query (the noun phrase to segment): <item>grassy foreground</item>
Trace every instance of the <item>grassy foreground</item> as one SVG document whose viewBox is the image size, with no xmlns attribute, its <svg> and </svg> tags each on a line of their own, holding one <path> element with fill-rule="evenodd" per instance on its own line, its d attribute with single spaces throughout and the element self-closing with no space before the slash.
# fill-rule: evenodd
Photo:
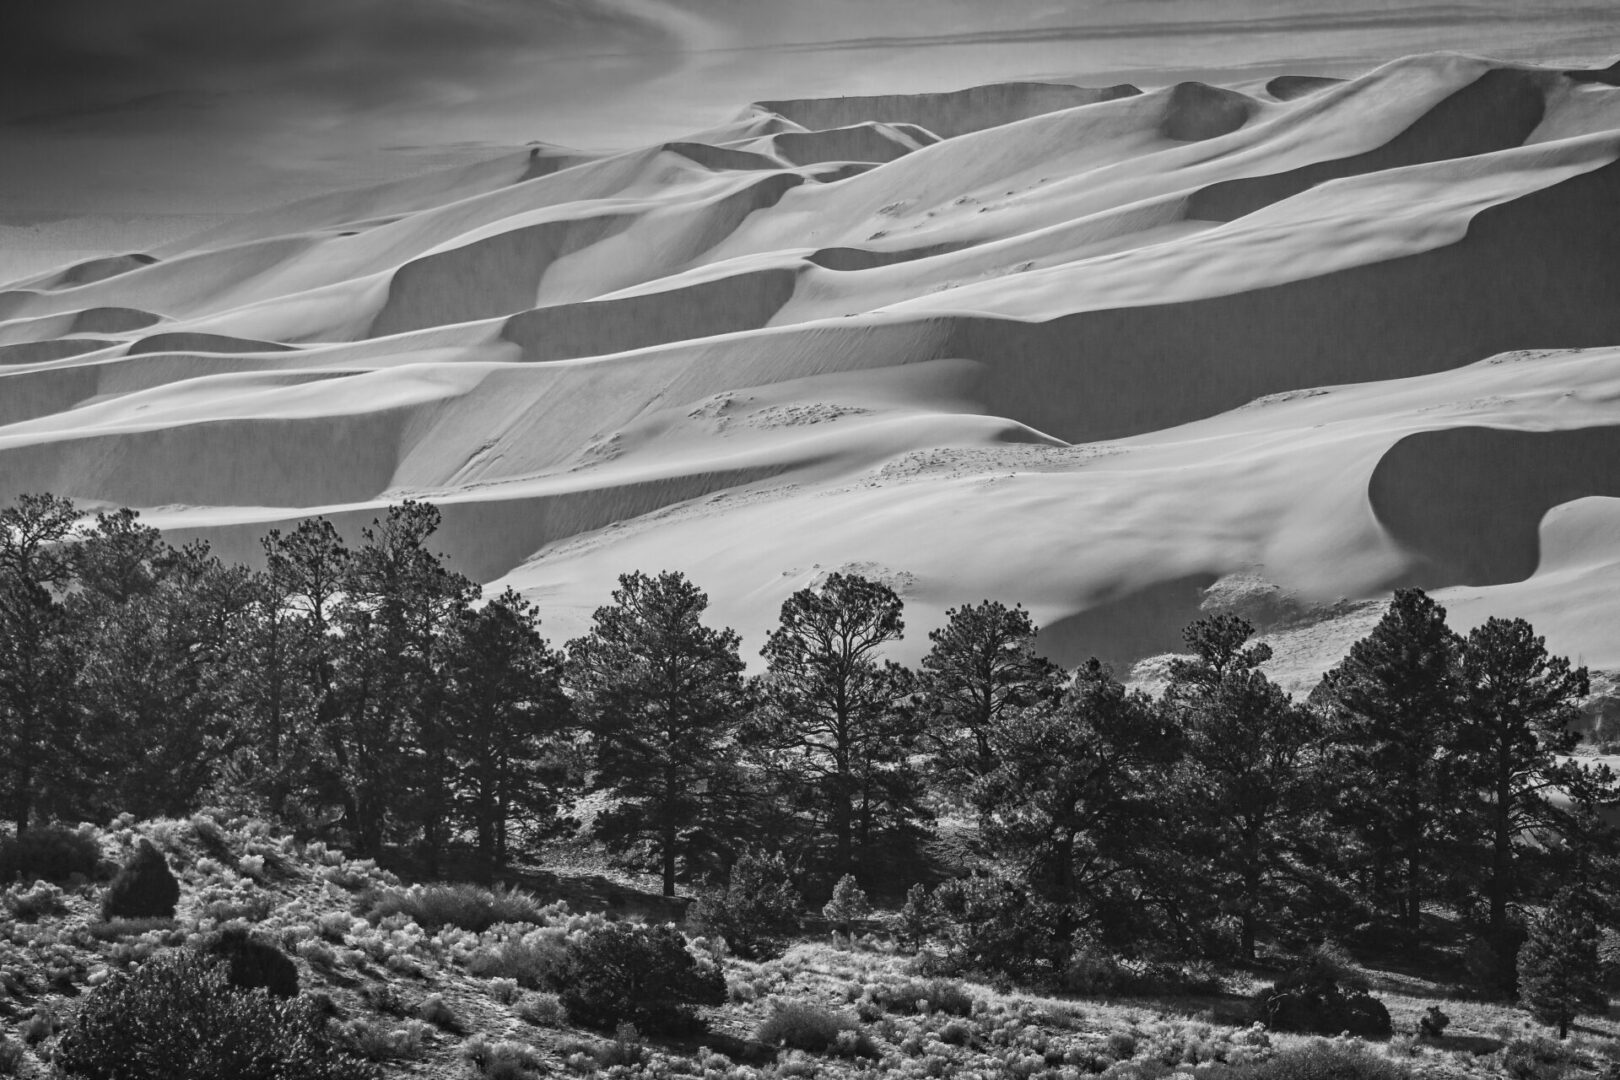
<svg viewBox="0 0 1620 1080">
<path fill-rule="evenodd" d="M 188 821 L 121 822 L 93 834 L 107 863 L 122 863 L 143 836 L 163 850 L 182 887 L 176 919 L 103 923 L 97 909 L 103 883 L 11 886 L 0 915 L 0 1076 L 49 1077 L 52 1048 L 82 998 L 119 971 L 229 925 L 245 925 L 283 947 L 297 963 L 301 991 L 327 996 L 340 1041 L 396 1077 L 648 1076 L 738 1080 L 821 1076 L 1147 1078 L 1175 1075 L 1217 1078 L 1600 1077 L 1620 1076 L 1620 1018 L 1584 1018 L 1566 1044 L 1553 1044 L 1520 1010 L 1501 1004 L 1449 999 L 1441 985 L 1417 975 L 1372 969 L 1366 973 L 1394 1018 L 1395 1038 L 1378 1045 L 1269 1032 L 1249 1021 L 1246 998 L 1264 982 L 1242 972 L 1226 972 L 1221 996 L 1108 1000 L 1039 997 L 970 982 L 931 982 L 913 973 L 913 957 L 880 932 L 850 941 L 805 938 L 774 960 L 756 963 L 730 956 L 722 943 L 695 937 L 689 947 L 703 965 L 717 965 L 726 979 L 727 1002 L 703 1010 L 709 1035 L 672 1041 L 570 1028 L 555 995 L 542 990 L 544 968 L 565 944 L 631 909 L 658 910 L 658 902 L 622 880 L 610 905 L 591 906 L 603 879 L 582 865 L 549 867 L 542 894 L 482 894 L 474 890 L 406 890 L 392 873 L 317 843 L 301 845 L 256 821 L 198 816 Z M 1418 1018 L 1437 1003 L 1452 1019 L 1443 1039 L 1418 1038 Z"/>
</svg>

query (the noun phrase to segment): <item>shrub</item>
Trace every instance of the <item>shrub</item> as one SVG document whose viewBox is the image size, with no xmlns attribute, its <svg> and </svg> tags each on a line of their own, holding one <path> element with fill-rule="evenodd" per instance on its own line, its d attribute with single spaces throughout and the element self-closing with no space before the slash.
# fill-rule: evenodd
<svg viewBox="0 0 1620 1080">
<path fill-rule="evenodd" d="M 224 966 L 194 950 L 179 950 L 153 959 L 133 975 L 119 975 L 90 994 L 57 1046 L 55 1060 L 63 1073 L 78 1080 L 265 1080 L 295 1076 L 303 1080 L 349 1080 L 377 1075 L 336 1048 L 325 1038 L 323 1024 L 306 1002 L 278 1000 L 261 990 L 241 991 L 230 988 Z"/>
<path fill-rule="evenodd" d="M 866 1037 L 853 1017 L 802 1001 L 773 1002 L 772 1012 L 760 1025 L 755 1035 L 758 1041 L 769 1046 L 802 1050 L 813 1053 L 835 1053 L 841 1056 L 876 1056 L 870 1037 Z"/>
<path fill-rule="evenodd" d="M 466 884 L 417 886 L 407 889 L 387 889 L 364 894 L 359 901 L 366 918 L 374 922 L 395 914 L 404 914 L 425 929 L 434 930 L 449 925 L 479 933 L 499 923 L 544 923 L 546 919 L 542 903 L 532 895 L 520 890 L 488 889 Z"/>
<path fill-rule="evenodd" d="M 243 990 L 262 988 L 274 997 L 289 998 L 298 995 L 299 985 L 298 969 L 292 959 L 273 943 L 253 935 L 240 928 L 228 928 L 215 932 L 204 939 L 201 948 L 205 954 L 221 959 L 226 963 L 228 981 L 233 987 Z"/>
<path fill-rule="evenodd" d="M 1263 1061 L 1241 1064 L 1212 1064 L 1200 1066 L 1197 1073 L 1201 1080 L 1409 1080 L 1413 1075 L 1409 1069 L 1358 1044 L 1317 1040 L 1305 1044 L 1286 1048 Z"/>
<path fill-rule="evenodd" d="M 1008 881 L 984 878 L 950 880 L 939 885 L 929 899 L 930 914 L 934 921 L 932 935 L 946 946 L 943 968 L 956 973 L 980 973 L 1003 976 L 1026 983 L 1051 981 L 1057 976 L 1071 947 L 1066 935 L 1060 932 L 1060 909 Z"/>
<path fill-rule="evenodd" d="M 913 981 L 877 990 L 872 996 L 875 1001 L 890 1012 L 915 1013 L 921 1011 L 966 1017 L 972 1015 L 974 999 L 959 982 L 942 979 Z"/>
<path fill-rule="evenodd" d="M 668 926 L 651 928 L 621 923 L 601 927 L 570 943 L 555 980 L 561 1005 L 572 1023 L 607 1030 L 627 1021 L 647 1033 L 682 1033 L 700 1029 L 695 1006 L 721 1004 L 725 999 L 725 982 L 717 967 L 700 968 L 679 932 Z"/>
<path fill-rule="evenodd" d="M 1515 1039 L 1506 1046 L 1503 1053 L 1503 1074 L 1518 1080 L 1556 1080 L 1566 1075 L 1570 1066 L 1577 1062 L 1577 1055 L 1564 1045 L 1542 1036 Z"/>
<path fill-rule="evenodd" d="M 1391 1019 L 1385 1006 L 1368 992 L 1366 983 L 1358 978 L 1314 960 L 1260 993 L 1257 1000 L 1262 1020 L 1273 1030 L 1305 1032 L 1332 1035 L 1347 1031 L 1353 1035 L 1378 1038 L 1387 1037 L 1391 1032 Z"/>
<path fill-rule="evenodd" d="M 419 1003 L 416 1009 L 416 1014 L 418 1018 L 436 1027 L 454 1034 L 465 1034 L 466 1029 L 463 1021 L 445 1001 L 441 994 L 430 994 Z"/>
<path fill-rule="evenodd" d="M 201 907 L 198 913 L 199 917 L 222 923 L 240 920 L 255 923 L 262 922 L 269 914 L 275 904 L 272 896 L 256 896 L 247 900 L 218 900 L 212 901 Z"/>
<path fill-rule="evenodd" d="M 16 920 L 26 922 L 34 921 L 43 916 L 62 914 L 67 910 L 61 890 L 55 885 L 45 881 L 37 881 L 30 886 L 14 886 L 6 891 L 3 898 L 5 906 Z"/>
<path fill-rule="evenodd" d="M 339 912 L 330 912 L 320 916 L 315 923 L 314 929 L 319 936 L 331 943 L 338 944 L 344 942 L 353 925 L 351 918 Z"/>
<path fill-rule="evenodd" d="M 853 934 L 855 927 L 871 917 L 872 907 L 868 898 L 853 875 L 845 874 L 835 885 L 831 899 L 822 909 L 823 914 L 836 930 L 847 935 Z"/>
<path fill-rule="evenodd" d="M 545 1074 L 543 1062 L 531 1047 L 512 1041 L 491 1042 L 480 1034 L 469 1041 L 462 1047 L 462 1056 L 476 1071 L 477 1075 L 492 1080 L 531 1080 Z"/>
<path fill-rule="evenodd" d="M 0 1035 L 0 1076 L 19 1076 L 25 1051 L 21 1044 L 12 1041 L 4 1035 Z"/>
<path fill-rule="evenodd" d="M 782 855 L 750 851 L 743 854 L 732 869 L 729 883 L 724 890 L 703 895 L 693 906 L 688 916 L 688 924 L 695 932 L 723 937 L 732 952 L 746 959 L 766 959 L 781 952 L 783 936 L 797 929 L 802 901 L 792 883 Z"/>
<path fill-rule="evenodd" d="M 528 993 L 518 1000 L 514 1008 L 518 1015 L 527 1022 L 536 1026 L 549 1027 L 560 1026 L 566 1017 L 558 995 L 551 993 Z"/>
<path fill-rule="evenodd" d="M 340 1028 L 342 1040 L 351 1053 L 372 1062 L 384 1062 L 394 1060 L 409 1060 L 422 1057 L 428 1026 L 420 1020 L 408 1020 L 403 1024 L 395 1026 L 356 1018 Z"/>
<path fill-rule="evenodd" d="M 128 919 L 118 918 L 89 924 L 89 932 L 96 940 L 111 941 L 129 937 L 138 937 L 153 931 L 162 932 L 176 931 L 178 924 L 173 917 Z"/>
<path fill-rule="evenodd" d="M 0 885 L 16 880 L 26 883 L 36 879 L 65 884 L 76 874 L 89 878 L 94 876 L 101 856 L 99 845 L 92 835 L 56 826 L 32 828 L 17 836 L 0 839 Z"/>
<path fill-rule="evenodd" d="M 365 985 L 360 992 L 361 1001 L 374 1012 L 400 1017 L 407 1016 L 410 1010 L 403 996 L 396 987 L 389 983 L 379 983 Z"/>
<path fill-rule="evenodd" d="M 123 866 L 102 896 L 101 909 L 103 919 L 124 918 L 173 917 L 180 893 L 179 886 L 164 857 L 150 841 L 143 839 L 130 861 Z"/>
<path fill-rule="evenodd" d="M 499 978 L 511 979 L 526 989 L 547 989 L 554 986 L 557 972 L 564 963 L 567 951 L 560 943 L 545 941 L 534 943 L 510 941 L 498 945 L 481 948 L 468 958 L 467 965 L 469 972 L 476 977 L 492 979 Z"/>
</svg>

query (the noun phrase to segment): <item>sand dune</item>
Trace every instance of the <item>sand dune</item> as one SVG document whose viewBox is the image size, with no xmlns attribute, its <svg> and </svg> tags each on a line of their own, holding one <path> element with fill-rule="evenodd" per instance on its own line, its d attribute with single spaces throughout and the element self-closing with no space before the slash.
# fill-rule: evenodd
<svg viewBox="0 0 1620 1080">
<path fill-rule="evenodd" d="M 490 589 L 515 584 L 540 602 L 554 637 L 578 631 L 622 570 L 682 568 L 713 593 L 716 614 L 757 644 L 786 594 L 841 566 L 884 578 L 907 597 L 910 659 L 949 606 L 991 595 L 1031 607 L 1053 656 L 1151 665 L 1199 612 L 1240 609 L 1266 627 L 1291 686 L 1304 690 L 1401 583 L 1439 589 L 1460 627 L 1491 614 L 1532 614 L 1556 647 L 1620 669 L 1620 509 L 1620 98 L 1611 70 L 1559 71 L 1441 53 L 1405 58 L 1348 81 L 1300 73 L 1234 88 L 1190 81 L 1162 87 L 1012 83 L 947 93 L 758 102 L 716 128 L 643 148 L 593 155 L 545 146 L 237 220 L 146 255 L 108 255 L 0 290 L 0 497 L 49 488 L 96 505 L 129 503 L 181 538 L 207 538 L 230 558 L 253 559 L 263 531 L 320 512 L 351 536 L 391 499 L 430 497 L 444 509 L 443 549 Z"/>
</svg>

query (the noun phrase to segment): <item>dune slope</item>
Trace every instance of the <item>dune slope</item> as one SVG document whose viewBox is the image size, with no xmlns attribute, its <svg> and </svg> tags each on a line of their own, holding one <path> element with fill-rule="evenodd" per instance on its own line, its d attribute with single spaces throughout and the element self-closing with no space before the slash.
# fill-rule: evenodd
<svg viewBox="0 0 1620 1080">
<path fill-rule="evenodd" d="M 1296 74 L 1238 88 L 1191 82 L 1160 88 L 1014 83 L 950 93 L 756 102 L 722 127 L 652 147 L 591 156 L 546 148 L 244 218 L 152 253 L 122 253 L 0 286 L 0 499 L 48 488 L 92 506 L 130 504 L 179 538 L 207 538 L 227 558 L 254 559 L 260 533 L 320 513 L 352 536 L 388 501 L 429 497 L 444 509 L 444 550 L 491 590 L 515 584 L 540 602 L 553 636 L 578 632 L 624 570 L 682 569 L 755 649 L 786 595 L 841 567 L 883 578 L 907 598 L 910 660 L 949 607 L 991 596 L 1030 607 L 1054 657 L 1133 664 L 1175 647 L 1184 622 L 1212 610 L 1241 610 L 1271 635 L 1296 690 L 1334 661 L 1387 591 L 1410 583 L 1441 591 L 1461 629 L 1491 614 L 1532 616 L 1553 647 L 1615 669 L 1620 662 L 1620 151 L 1620 90 L 1607 72 L 1565 71 L 1441 53 L 1404 58 L 1347 81 Z"/>
</svg>

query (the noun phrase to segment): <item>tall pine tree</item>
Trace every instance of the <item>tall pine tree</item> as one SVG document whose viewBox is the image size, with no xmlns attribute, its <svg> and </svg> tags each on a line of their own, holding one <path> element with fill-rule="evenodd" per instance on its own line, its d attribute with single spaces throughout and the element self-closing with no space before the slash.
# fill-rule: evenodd
<svg viewBox="0 0 1620 1080">
<path fill-rule="evenodd" d="M 1419 589 L 1399 589 L 1373 632 L 1353 645 L 1347 657 L 1326 675 L 1313 697 L 1328 707 L 1329 737 L 1335 745 L 1341 821 L 1359 840 L 1371 874 L 1367 886 L 1373 900 L 1390 906 L 1406 930 L 1418 930 L 1422 902 L 1431 896 L 1445 871 L 1437 865 L 1448 823 L 1448 809 L 1456 795 L 1450 758 L 1461 713 L 1462 690 L 1458 660 L 1460 641 L 1446 624 L 1444 609 Z"/>
<path fill-rule="evenodd" d="M 567 644 L 568 674 L 582 716 L 594 739 L 596 787 L 613 797 L 614 807 L 598 815 L 594 831 L 614 849 L 622 851 L 645 845 L 652 852 L 666 896 L 674 896 L 679 867 L 714 851 L 714 825 L 727 814 L 720 795 L 729 781 L 745 694 L 736 632 L 706 627 L 701 621 L 708 597 L 677 571 L 651 576 L 637 572 L 621 576 L 611 604 L 597 609 L 590 633 Z"/>
<path fill-rule="evenodd" d="M 906 836 L 921 815 L 919 778 L 910 760 L 921 727 L 905 699 L 911 688 L 909 673 L 880 655 L 883 648 L 903 634 L 902 601 L 887 585 L 855 575 L 832 573 L 819 587 L 797 591 L 782 604 L 779 627 L 771 632 L 762 651 L 768 666 L 761 682 L 766 701 L 749 730 L 752 745 L 795 798 L 814 835 L 825 843 L 826 868 L 833 880 L 849 873 L 867 873 L 880 840 Z"/>
</svg>

